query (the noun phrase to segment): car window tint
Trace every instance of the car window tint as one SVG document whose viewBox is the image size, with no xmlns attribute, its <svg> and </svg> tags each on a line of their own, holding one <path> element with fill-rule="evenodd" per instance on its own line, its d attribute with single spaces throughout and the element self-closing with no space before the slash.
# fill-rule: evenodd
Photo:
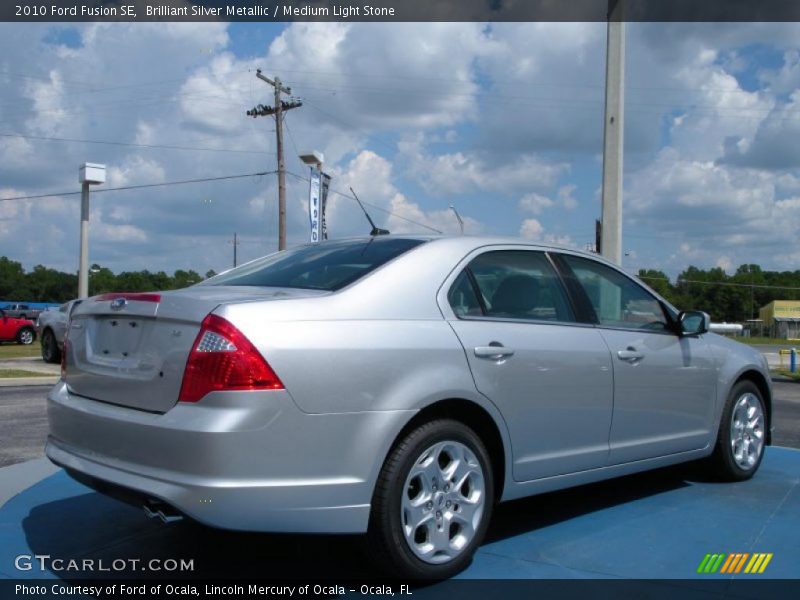
<svg viewBox="0 0 800 600">
<path fill-rule="evenodd" d="M 391 260 L 421 244 L 424 240 L 400 238 L 373 238 L 368 240 L 344 240 L 330 241 L 279 252 L 246 264 L 206 280 L 198 285 L 254 286 L 298 288 L 334 291 L 344 287 Z"/>
<path fill-rule="evenodd" d="M 646 290 L 632 280 L 615 270 L 598 262 L 564 254 L 563 258 L 570 267 L 588 296 L 600 323 L 612 327 L 660 330 L 667 330 L 668 324 L 661 303 Z"/>
<path fill-rule="evenodd" d="M 515 250 L 488 252 L 477 257 L 469 265 L 481 292 L 488 316 L 492 317 L 534 320 L 573 321 L 574 317 L 558 277 L 543 252 Z"/>
<path fill-rule="evenodd" d="M 459 275 L 450 290 L 448 297 L 449 302 L 454 312 L 458 317 L 469 316 L 480 316 L 483 314 L 481 306 L 466 270 L 464 270 Z"/>
</svg>

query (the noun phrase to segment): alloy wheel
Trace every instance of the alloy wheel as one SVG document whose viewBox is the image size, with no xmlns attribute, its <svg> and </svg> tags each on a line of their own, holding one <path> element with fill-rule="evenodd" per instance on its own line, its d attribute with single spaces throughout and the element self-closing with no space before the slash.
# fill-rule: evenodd
<svg viewBox="0 0 800 600">
<path fill-rule="evenodd" d="M 486 494 L 483 469 L 475 454 L 463 443 L 455 441 L 443 441 L 435 444 L 424 451 L 414 462 L 405 481 L 401 506 L 401 523 L 406 542 L 416 556 L 427 563 L 440 564 L 448 562 L 460 555 L 474 537 L 483 517 Z"/>
<path fill-rule="evenodd" d="M 739 468 L 746 471 L 753 469 L 758 462 L 764 446 L 764 414 L 762 404 L 755 394 L 749 392 L 742 395 L 736 402 L 732 411 L 730 427 L 730 442 L 734 461 Z"/>
</svg>

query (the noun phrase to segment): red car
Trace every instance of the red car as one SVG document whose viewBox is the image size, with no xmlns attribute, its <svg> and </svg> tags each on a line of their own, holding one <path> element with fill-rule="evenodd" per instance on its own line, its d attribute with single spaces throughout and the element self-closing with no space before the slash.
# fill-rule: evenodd
<svg viewBox="0 0 800 600">
<path fill-rule="evenodd" d="M 0 309 L 0 342 L 14 341 L 20 344 L 27 345 L 32 344 L 36 337 L 33 320 L 7 316 L 4 310 Z"/>
</svg>

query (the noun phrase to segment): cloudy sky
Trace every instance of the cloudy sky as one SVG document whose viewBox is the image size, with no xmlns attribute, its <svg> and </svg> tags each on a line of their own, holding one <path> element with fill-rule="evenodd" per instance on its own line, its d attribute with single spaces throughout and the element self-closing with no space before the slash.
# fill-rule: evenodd
<svg viewBox="0 0 800 600">
<path fill-rule="evenodd" d="M 378 224 L 396 232 L 459 231 L 449 205 L 456 205 L 471 233 L 513 235 L 582 247 L 593 241 L 600 204 L 605 24 L 296 23 L 292 24 L 5 24 L 0 25 L 0 199 L 78 190 L 78 166 L 85 161 L 108 164 L 108 188 L 270 171 L 275 168 L 274 121 L 245 117 L 245 111 L 258 103 L 272 104 L 271 88 L 255 77 L 255 68 L 282 78 L 305 105 L 286 114 L 287 194 L 290 245 L 308 240 L 307 169 L 296 157 L 301 150 L 322 150 L 336 191 L 347 192 L 352 185 L 361 198 L 389 212 L 371 209 Z M 626 268 L 658 267 L 673 275 L 690 265 L 731 269 L 749 261 L 776 270 L 798 269 L 800 200 L 800 28 L 797 24 L 634 24 L 627 24 L 625 167 L 623 248 Z M 277 248 L 277 187 L 274 175 L 95 194 L 92 199 L 90 261 L 116 270 L 224 269 L 231 265 L 233 233 L 240 234 L 239 260 L 254 258 Z M 69 271 L 78 269 L 79 195 L 41 199 L 0 201 L 0 253 L 31 267 L 38 264 Z M 369 230 L 352 199 L 333 194 L 328 217 L 331 238 L 365 233 Z"/>
</svg>

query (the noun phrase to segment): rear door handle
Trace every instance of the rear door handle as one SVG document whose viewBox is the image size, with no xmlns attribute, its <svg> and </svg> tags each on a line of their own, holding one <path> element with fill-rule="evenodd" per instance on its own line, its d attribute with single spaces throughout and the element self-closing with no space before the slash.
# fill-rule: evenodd
<svg viewBox="0 0 800 600">
<path fill-rule="evenodd" d="M 487 358 L 496 360 L 513 355 L 515 350 L 502 346 L 484 346 L 482 347 L 475 347 L 474 352 L 475 356 L 481 358 Z"/>
<path fill-rule="evenodd" d="M 629 349 L 617 351 L 617 355 L 619 359 L 634 363 L 644 358 L 644 354 L 636 350 L 632 347 L 627 348 Z"/>
</svg>

